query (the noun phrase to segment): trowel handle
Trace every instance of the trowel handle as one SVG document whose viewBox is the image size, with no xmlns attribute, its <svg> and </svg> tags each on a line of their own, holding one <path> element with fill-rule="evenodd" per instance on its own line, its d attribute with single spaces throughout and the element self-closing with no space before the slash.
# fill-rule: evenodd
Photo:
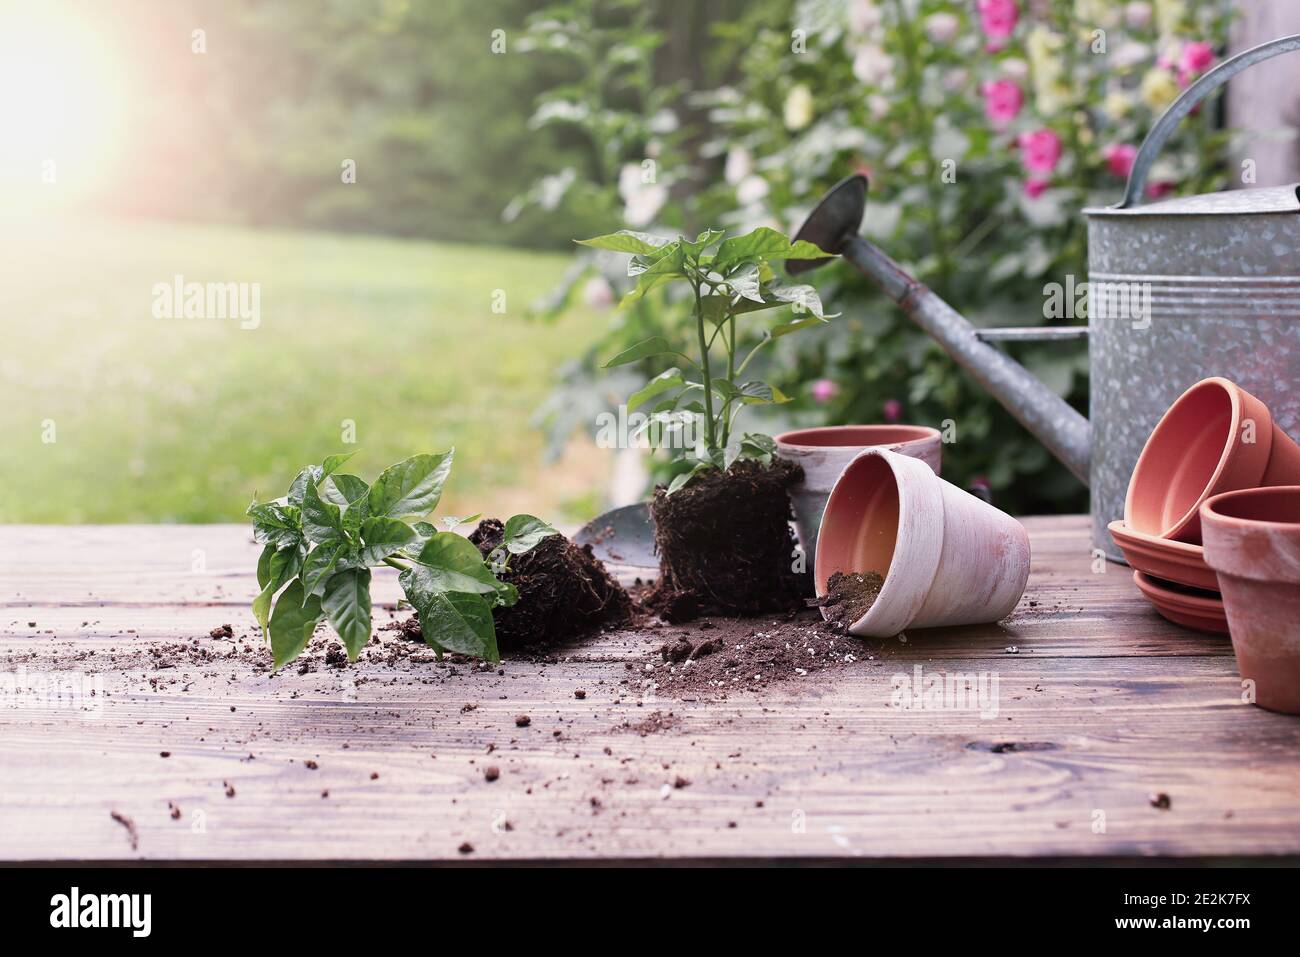
<svg viewBox="0 0 1300 957">
<path fill-rule="evenodd" d="M 1123 200 L 1114 208 L 1128 208 L 1140 203 L 1150 170 L 1165 143 L 1184 118 L 1212 92 L 1252 65 L 1285 53 L 1300 50 L 1300 34 L 1275 39 L 1256 46 L 1224 61 L 1193 82 L 1168 108 L 1150 130 L 1138 152 L 1128 179 Z"/>
</svg>

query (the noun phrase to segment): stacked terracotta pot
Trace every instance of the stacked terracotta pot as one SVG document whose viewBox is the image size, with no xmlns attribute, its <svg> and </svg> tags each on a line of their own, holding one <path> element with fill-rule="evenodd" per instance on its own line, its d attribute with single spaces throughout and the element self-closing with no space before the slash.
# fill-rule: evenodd
<svg viewBox="0 0 1300 957">
<path fill-rule="evenodd" d="M 1231 381 L 1218 377 L 1202 380 L 1183 393 L 1160 420 L 1141 453 L 1129 484 L 1123 520 L 1111 523 L 1110 532 L 1134 570 L 1135 584 L 1164 617 L 1186 627 L 1231 634 L 1242 677 L 1252 683 L 1256 704 L 1276 710 L 1300 713 L 1300 446 L 1274 422 L 1267 405 Z"/>
</svg>

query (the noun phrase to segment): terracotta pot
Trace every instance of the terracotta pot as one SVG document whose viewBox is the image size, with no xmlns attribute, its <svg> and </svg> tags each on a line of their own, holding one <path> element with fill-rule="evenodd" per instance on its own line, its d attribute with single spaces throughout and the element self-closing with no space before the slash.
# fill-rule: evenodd
<svg viewBox="0 0 1300 957">
<path fill-rule="evenodd" d="M 1151 577 L 1195 588 L 1217 592 L 1219 588 L 1216 573 L 1205 563 L 1203 547 L 1199 545 L 1160 538 L 1131 530 L 1121 519 L 1108 524 L 1108 530 L 1131 567 Z"/>
<path fill-rule="evenodd" d="M 1129 530 L 1153 536 L 1200 544 L 1202 535 L 1198 510 L 1208 497 L 1223 492 L 1260 486 L 1300 483 L 1300 447 L 1274 422 L 1265 404 L 1226 378 L 1213 377 L 1197 382 L 1177 399 L 1160 420 L 1145 445 L 1132 474 L 1126 498 L 1124 517 Z"/>
<path fill-rule="evenodd" d="M 871 449 L 860 454 L 845 468 L 829 497 L 821 522 L 815 568 L 815 583 L 818 596 L 826 596 L 828 579 L 835 572 L 878 572 L 885 578 L 877 598 L 866 614 L 847 629 L 856 636 L 888 637 L 906 629 L 994 622 L 1010 614 L 1022 596 L 1029 572 L 1029 538 L 1019 522 L 977 497 L 939 478 L 923 461 L 885 450 Z"/>
<path fill-rule="evenodd" d="M 785 432 L 775 437 L 779 456 L 802 465 L 805 479 L 790 490 L 799 539 L 810 565 L 814 564 L 818 531 L 828 496 L 844 468 L 867 448 L 884 448 L 926 462 L 936 475 L 940 473 L 942 442 L 939 431 L 929 427 L 906 425 L 847 425 L 804 429 Z"/>
<path fill-rule="evenodd" d="M 1217 592 L 1194 589 L 1154 577 L 1142 571 L 1134 571 L 1134 582 L 1160 615 L 1170 621 L 1183 627 L 1218 634 L 1227 635 L 1229 631 L 1222 600 Z"/>
<path fill-rule="evenodd" d="M 1214 496 L 1201 507 L 1201 519 L 1204 531 L 1206 561 L 1217 572 L 1240 675 L 1255 682 L 1255 703 L 1266 709 L 1300 715 L 1300 485 L 1293 486 L 1244 490 Z"/>
</svg>

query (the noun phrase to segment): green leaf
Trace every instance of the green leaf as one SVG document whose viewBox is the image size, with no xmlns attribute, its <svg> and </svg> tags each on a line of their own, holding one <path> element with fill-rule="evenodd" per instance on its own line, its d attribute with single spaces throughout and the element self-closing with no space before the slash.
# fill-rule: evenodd
<svg viewBox="0 0 1300 957">
<path fill-rule="evenodd" d="M 620 308 L 624 308 L 637 302 L 654 289 L 662 285 L 686 278 L 684 273 L 678 272 L 654 272 L 641 275 L 634 289 L 627 293 L 620 302 Z"/>
<path fill-rule="evenodd" d="M 337 505 L 344 511 L 368 492 L 368 485 L 357 476 L 345 473 L 340 473 L 329 476 L 317 483 L 318 494 L 324 500 Z"/>
<path fill-rule="evenodd" d="M 628 264 L 628 277 L 664 275 L 685 275 L 683 271 L 684 253 L 680 241 L 675 241 L 645 256 L 633 256 Z"/>
<path fill-rule="evenodd" d="M 370 589 L 371 573 L 368 567 L 341 571 L 333 575 L 328 581 L 320 601 L 320 606 L 347 649 L 350 660 L 355 661 L 360 651 L 369 639 L 371 632 L 371 602 Z"/>
<path fill-rule="evenodd" d="M 264 588 L 270 580 L 270 571 L 269 569 L 271 557 L 278 551 L 277 546 L 268 544 L 263 550 L 259 557 L 257 568 L 257 579 L 259 588 Z"/>
<path fill-rule="evenodd" d="M 252 610 L 265 638 L 270 614 L 272 599 L 276 593 L 302 569 L 306 548 L 301 545 L 293 545 L 273 551 L 266 563 L 266 579 L 262 579 L 262 564 L 259 560 L 259 583 L 262 587 L 260 593 L 253 601 Z"/>
<path fill-rule="evenodd" d="M 301 469 L 291 484 L 287 497 L 290 505 L 301 506 L 306 488 L 309 484 L 316 485 L 335 471 L 355 454 L 355 449 L 353 452 L 341 453 L 327 457 L 322 465 L 310 465 Z"/>
<path fill-rule="evenodd" d="M 439 520 L 443 530 L 453 531 L 459 526 L 476 521 L 480 518 L 482 513 L 475 513 L 475 515 L 463 517 L 445 516 Z"/>
<path fill-rule="evenodd" d="M 798 284 L 790 286 L 778 286 L 774 285 L 765 287 L 765 293 L 770 299 L 789 304 L 795 307 L 796 314 L 800 314 L 805 311 L 820 319 L 834 318 L 836 314 L 829 316 L 825 313 L 819 296 L 815 288 L 806 284 Z"/>
<path fill-rule="evenodd" d="M 763 382 L 755 380 L 741 383 L 738 390 L 741 401 L 745 404 L 751 405 L 768 404 L 781 404 L 791 400 L 780 389 Z"/>
<path fill-rule="evenodd" d="M 627 410 L 631 412 L 650 399 L 675 388 L 684 387 L 686 383 L 679 369 L 675 367 L 660 374 L 652 379 L 641 389 L 634 393 L 627 401 Z"/>
<path fill-rule="evenodd" d="M 454 448 L 445 452 L 415 455 L 387 469 L 377 478 L 368 495 L 370 515 L 398 518 L 426 515 L 436 507 L 452 465 Z"/>
<path fill-rule="evenodd" d="M 723 237 L 725 230 L 721 229 L 709 228 L 699 233 L 694 241 L 688 241 L 683 238 L 679 240 L 681 248 L 692 256 L 698 257 L 701 252 Z"/>
<path fill-rule="evenodd" d="M 497 591 L 500 584 L 487 566 L 477 547 L 467 539 L 453 532 L 436 532 L 425 544 L 415 559 L 418 565 L 411 567 L 432 590 L 489 593 Z"/>
<path fill-rule="evenodd" d="M 266 546 L 283 547 L 289 545 L 296 544 L 302 540 L 299 511 L 294 507 L 273 502 L 263 503 L 253 502 L 245 512 L 253 519 L 255 541 Z"/>
<path fill-rule="evenodd" d="M 431 590 L 415 575 L 407 573 L 416 571 L 414 567 L 398 576 L 408 600 L 418 613 L 424 638 L 431 647 L 482 658 L 494 663 L 500 661 L 490 603 L 479 594 Z"/>
<path fill-rule="evenodd" d="M 323 617 L 319 598 L 314 595 L 304 598 L 305 593 L 301 579 L 296 579 L 280 595 L 269 623 L 270 639 L 276 669 L 296 658 L 306 646 L 316 625 Z"/>
<path fill-rule="evenodd" d="M 621 230 L 617 232 L 574 242 L 588 247 L 635 254 L 648 254 L 671 243 L 670 239 L 630 230 Z"/>
<path fill-rule="evenodd" d="M 365 519 L 360 528 L 363 545 L 359 560 L 360 564 L 368 566 L 381 563 L 384 558 L 391 556 L 416 539 L 417 534 L 414 528 L 400 520 L 381 517 L 373 517 Z"/>
<path fill-rule="evenodd" d="M 341 509 L 337 504 L 323 500 L 319 495 L 317 485 L 309 480 L 304 489 L 302 509 L 303 531 L 308 540 L 319 544 L 331 541 L 340 537 L 344 534 Z"/>
<path fill-rule="evenodd" d="M 713 263 L 713 268 L 720 271 L 745 260 L 800 259 L 817 259 L 831 256 L 813 244 L 803 240 L 793 243 L 779 231 L 766 227 L 760 227 L 747 234 L 725 240 L 719 247 Z"/>
<path fill-rule="evenodd" d="M 604 364 L 603 368 L 609 368 L 637 361 L 648 357 L 673 352 L 672 347 L 665 338 L 659 336 L 655 336 L 638 343 L 618 354 Z"/>
<path fill-rule="evenodd" d="M 666 490 L 666 495 L 672 495 L 686 485 L 703 472 L 715 467 L 713 463 L 705 461 L 699 461 L 688 471 L 680 473 L 673 478 Z"/>
<path fill-rule="evenodd" d="M 334 542 L 318 546 L 309 553 L 303 563 L 301 576 L 308 594 L 320 594 L 323 590 L 325 583 L 337 568 L 340 559 L 347 550 L 347 544 L 343 542 Z"/>
<path fill-rule="evenodd" d="M 808 327 L 826 323 L 825 320 L 813 316 L 777 325 L 768 332 L 769 336 L 774 339 L 796 332 Z"/>
<path fill-rule="evenodd" d="M 509 518 L 505 524 L 502 545 L 509 553 L 517 555 L 526 553 L 546 538 L 560 533 L 547 523 L 533 516 L 525 514 L 519 514 Z"/>
</svg>

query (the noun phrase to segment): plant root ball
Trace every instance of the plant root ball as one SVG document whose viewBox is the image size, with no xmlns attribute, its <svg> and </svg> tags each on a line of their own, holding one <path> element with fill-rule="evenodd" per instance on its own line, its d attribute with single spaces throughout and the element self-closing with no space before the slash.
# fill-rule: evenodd
<svg viewBox="0 0 1300 957">
<path fill-rule="evenodd" d="M 498 576 L 518 589 L 519 599 L 515 606 L 495 608 L 493 614 L 498 643 L 503 650 L 535 646 L 548 646 L 581 637 L 604 625 L 623 623 L 630 619 L 632 604 L 627 592 L 610 576 L 602 562 L 595 558 L 589 545 L 579 547 L 560 534 L 547 537 L 526 553 L 509 557 L 509 571 Z M 501 544 L 504 530 L 503 522 L 495 519 L 483 519 L 469 538 L 486 558 Z"/>
<path fill-rule="evenodd" d="M 660 581 L 645 603 L 669 622 L 687 621 L 703 614 L 746 615 L 799 610 L 813 593 L 811 574 L 802 564 L 796 565 L 796 542 L 788 520 L 793 516 L 787 489 L 802 479 L 802 469 L 795 463 L 777 458 L 770 467 L 748 459 L 739 461 L 726 471 L 709 470 L 669 496 L 663 486 L 657 487 L 651 505 L 656 548 L 660 556 Z"/>
</svg>

